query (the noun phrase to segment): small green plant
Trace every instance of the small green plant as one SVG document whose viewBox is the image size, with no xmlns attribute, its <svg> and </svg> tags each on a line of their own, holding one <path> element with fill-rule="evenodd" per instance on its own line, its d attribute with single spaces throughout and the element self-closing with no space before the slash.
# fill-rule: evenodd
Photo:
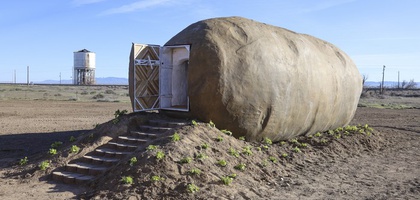
<svg viewBox="0 0 420 200">
<path fill-rule="evenodd" d="M 214 123 L 213 123 L 211 119 L 210 122 L 208 124 L 209 127 L 214 128 L 216 127 Z"/>
<path fill-rule="evenodd" d="M 288 157 L 288 154 L 286 153 L 282 153 L 281 157 L 282 156 L 284 158 Z"/>
<path fill-rule="evenodd" d="M 242 163 L 239 164 L 233 167 L 236 169 L 242 171 L 244 171 L 246 167 L 246 164 Z"/>
<path fill-rule="evenodd" d="M 325 139 L 321 139 L 320 142 L 321 144 L 325 144 L 329 141 Z"/>
<path fill-rule="evenodd" d="M 264 144 L 268 145 L 272 145 L 272 140 L 266 137 L 264 139 Z"/>
<path fill-rule="evenodd" d="M 290 141 L 292 144 L 299 145 L 299 141 L 296 139 L 291 139 Z"/>
<path fill-rule="evenodd" d="M 151 180 L 155 182 L 158 182 L 163 180 L 163 178 L 157 175 L 155 175 L 151 177 Z"/>
<path fill-rule="evenodd" d="M 207 143 L 203 143 L 202 145 L 201 143 L 201 148 L 204 149 L 205 149 L 209 148 L 209 144 Z"/>
<path fill-rule="evenodd" d="M 121 181 L 122 182 L 125 184 L 131 185 L 132 183 L 133 185 L 134 179 L 133 181 L 133 177 L 129 176 L 122 176 Z"/>
<path fill-rule="evenodd" d="M 219 166 L 224 167 L 228 164 L 227 163 L 225 160 L 219 160 L 217 163 Z"/>
<path fill-rule="evenodd" d="M 199 124 L 194 120 L 191 121 L 192 126 L 197 126 Z"/>
<path fill-rule="evenodd" d="M 119 109 L 115 111 L 114 115 L 114 119 L 112 120 L 113 124 L 117 124 L 119 122 L 120 118 L 120 116 L 124 115 L 129 111 L 125 110 L 120 111 Z"/>
<path fill-rule="evenodd" d="M 245 141 L 245 136 L 242 136 L 237 139 L 244 141 Z"/>
<path fill-rule="evenodd" d="M 253 154 L 252 150 L 251 152 L 251 147 L 249 146 L 246 147 L 245 146 L 242 152 L 244 154 L 249 156 Z"/>
<path fill-rule="evenodd" d="M 46 161 L 42 161 L 39 165 L 38 167 L 42 170 L 47 170 L 45 169 L 49 168 L 50 161 L 48 160 L 44 160 Z"/>
<path fill-rule="evenodd" d="M 156 154 L 156 159 L 159 160 L 163 159 L 165 157 L 165 153 L 161 151 L 158 151 Z"/>
<path fill-rule="evenodd" d="M 180 139 L 180 135 L 176 132 L 171 136 L 171 140 L 174 142 L 181 140 Z"/>
<path fill-rule="evenodd" d="M 224 129 L 222 130 L 221 131 L 221 132 L 229 136 L 232 136 L 233 133 L 231 131 Z"/>
<path fill-rule="evenodd" d="M 26 157 L 23 158 L 19 160 L 19 165 L 21 165 L 22 166 L 27 164 L 28 162 L 28 158 Z"/>
<path fill-rule="evenodd" d="M 57 141 L 51 144 L 51 148 L 57 149 L 59 147 L 64 143 L 60 141 Z"/>
<path fill-rule="evenodd" d="M 297 147 L 292 148 L 292 151 L 296 153 L 300 153 L 302 151 L 298 148 L 300 147 L 295 146 Z"/>
<path fill-rule="evenodd" d="M 137 162 L 138 161 L 136 157 L 132 157 L 129 162 L 130 166 L 134 166 Z"/>
<path fill-rule="evenodd" d="M 263 149 L 266 150 L 270 149 L 269 148 L 269 146 L 267 145 L 263 145 Z"/>
<path fill-rule="evenodd" d="M 269 159 L 271 162 L 276 163 L 277 162 L 277 158 L 273 156 L 270 156 Z"/>
<path fill-rule="evenodd" d="M 316 137 L 321 137 L 322 135 L 322 133 L 318 132 L 313 135 Z"/>
<path fill-rule="evenodd" d="M 48 152 L 50 155 L 56 155 L 57 154 L 57 150 L 53 148 L 50 148 Z"/>
<path fill-rule="evenodd" d="M 343 129 L 345 130 L 351 132 L 349 131 L 354 132 L 358 130 L 358 127 L 356 126 L 352 126 L 348 125 Z"/>
<path fill-rule="evenodd" d="M 228 176 L 233 179 L 237 177 L 237 174 L 235 173 L 232 174 Z"/>
<path fill-rule="evenodd" d="M 71 142 L 77 141 L 75 140 L 77 139 L 73 136 L 71 136 L 69 140 Z"/>
<path fill-rule="evenodd" d="M 266 167 L 268 164 L 268 160 L 266 159 L 262 161 L 261 165 L 262 167 Z"/>
<path fill-rule="evenodd" d="M 190 193 L 194 193 L 199 191 L 199 187 L 192 183 L 191 183 L 187 185 L 187 191 Z"/>
<path fill-rule="evenodd" d="M 256 147 L 257 151 L 262 151 L 261 147 Z"/>
<path fill-rule="evenodd" d="M 80 149 L 78 146 L 74 145 L 72 145 L 69 152 L 72 153 L 77 153 L 81 150 Z"/>
<path fill-rule="evenodd" d="M 221 180 L 224 185 L 230 185 L 232 183 L 233 179 L 232 177 L 228 176 L 224 176 L 220 178 L 222 179 Z"/>
<path fill-rule="evenodd" d="M 196 159 L 201 160 L 203 160 L 209 157 L 203 153 L 199 153 L 198 155 L 197 153 Z"/>
<path fill-rule="evenodd" d="M 281 141 L 280 144 L 281 145 L 283 146 L 284 145 L 288 142 L 285 141 Z"/>
<path fill-rule="evenodd" d="M 332 130 L 328 130 L 328 134 L 332 136 L 333 134 L 334 136 L 334 131 Z"/>
<path fill-rule="evenodd" d="M 306 143 L 302 143 L 301 142 L 300 147 L 305 148 L 309 145 Z"/>
<path fill-rule="evenodd" d="M 341 134 L 339 133 L 334 136 L 336 139 L 340 139 L 341 138 Z"/>
<path fill-rule="evenodd" d="M 230 147 L 228 151 L 229 154 L 235 157 L 239 157 L 239 153 L 234 149 L 231 147 Z"/>
<path fill-rule="evenodd" d="M 343 128 L 341 127 L 339 127 L 335 129 L 334 132 L 339 132 L 343 131 Z"/>
<path fill-rule="evenodd" d="M 345 135 L 349 135 L 351 133 L 348 131 L 344 131 L 343 135 L 344 134 Z"/>
<path fill-rule="evenodd" d="M 192 169 L 188 172 L 192 175 L 200 175 L 201 174 L 201 170 L 197 168 L 194 168 Z"/>
<path fill-rule="evenodd" d="M 145 149 L 149 151 L 150 151 L 158 149 L 157 148 L 157 146 L 155 145 L 147 145 L 149 146 Z"/>
<path fill-rule="evenodd" d="M 216 141 L 221 142 L 223 141 L 223 137 L 219 135 L 216 139 Z"/>
<path fill-rule="evenodd" d="M 180 162 L 180 163 L 185 164 L 191 163 L 192 159 L 191 157 L 185 157 L 181 159 Z"/>
</svg>

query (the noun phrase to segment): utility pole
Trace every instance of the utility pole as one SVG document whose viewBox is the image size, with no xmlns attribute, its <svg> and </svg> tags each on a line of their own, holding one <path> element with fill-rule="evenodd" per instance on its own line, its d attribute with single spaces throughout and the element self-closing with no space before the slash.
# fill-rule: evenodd
<svg viewBox="0 0 420 200">
<path fill-rule="evenodd" d="M 398 71 L 398 89 L 400 89 L 400 71 Z"/>
<path fill-rule="evenodd" d="M 61 71 L 59 76 L 60 80 L 60 86 L 61 84 Z"/>
<path fill-rule="evenodd" d="M 383 94 L 384 88 L 384 78 L 385 68 L 385 64 L 383 67 L 383 74 L 382 79 L 381 90 L 381 94 Z"/>
<path fill-rule="evenodd" d="M 13 83 L 16 84 L 16 70 L 14 70 L 14 74 Z"/>
<path fill-rule="evenodd" d="M 29 66 L 27 66 L 27 84 L 29 87 Z"/>
</svg>

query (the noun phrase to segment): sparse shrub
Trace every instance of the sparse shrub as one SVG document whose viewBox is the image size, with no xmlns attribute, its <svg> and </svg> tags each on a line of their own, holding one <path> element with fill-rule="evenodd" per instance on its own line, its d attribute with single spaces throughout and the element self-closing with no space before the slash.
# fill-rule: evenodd
<svg viewBox="0 0 420 200">
<path fill-rule="evenodd" d="M 232 132 L 225 129 L 224 129 L 222 130 L 221 131 L 221 132 L 229 136 L 232 136 Z"/>
<path fill-rule="evenodd" d="M 72 153 L 78 153 L 80 149 L 78 146 L 74 145 L 72 145 L 69 152 Z"/>
<path fill-rule="evenodd" d="M 220 178 L 222 179 L 221 180 L 224 185 L 230 185 L 232 183 L 233 179 L 232 177 L 228 176 L 224 176 Z"/>
<path fill-rule="evenodd" d="M 231 147 L 230 147 L 228 151 L 229 154 L 235 157 L 239 157 L 239 153 L 234 149 Z"/>
<path fill-rule="evenodd" d="M 132 157 L 129 162 L 130 166 L 134 166 L 137 162 L 138 161 L 136 157 Z"/>
<path fill-rule="evenodd" d="M 50 161 L 48 160 L 44 160 L 46 161 L 42 161 L 38 166 L 41 170 L 47 170 L 45 169 L 49 168 Z"/>
<path fill-rule="evenodd" d="M 87 95 L 89 93 L 87 91 L 83 91 L 79 94 L 83 95 Z"/>
<path fill-rule="evenodd" d="M 96 100 L 97 99 L 103 99 L 105 96 L 101 93 L 94 95 L 92 98 Z"/>
<path fill-rule="evenodd" d="M 105 94 L 116 94 L 113 90 L 107 89 L 109 90 L 105 90 Z"/>
<path fill-rule="evenodd" d="M 19 160 L 19 165 L 21 165 L 22 166 L 27 164 L 28 162 L 28 158 L 26 157 L 23 158 Z"/>
<path fill-rule="evenodd" d="M 234 168 L 241 171 L 244 171 L 246 167 L 246 164 L 242 163 L 239 164 L 234 167 Z"/>
<path fill-rule="evenodd" d="M 133 177 L 129 176 L 124 176 L 121 178 L 121 182 L 125 183 L 123 184 L 128 184 L 129 185 L 133 184 L 133 181 L 134 183 Z"/>
<path fill-rule="evenodd" d="M 125 109 L 120 111 L 119 109 L 115 111 L 114 114 L 114 119 L 112 120 L 113 124 L 117 124 L 119 121 L 121 116 L 126 114 L 128 111 L 126 110 Z"/>
<path fill-rule="evenodd" d="M 187 185 L 187 191 L 190 193 L 194 193 L 199 191 L 199 187 L 192 183 L 191 183 Z"/>
<path fill-rule="evenodd" d="M 201 170 L 197 168 L 194 168 L 192 169 L 188 172 L 192 175 L 200 175 L 201 174 Z"/>
<path fill-rule="evenodd" d="M 151 151 L 152 150 L 156 150 L 157 148 L 157 146 L 155 145 L 149 145 L 146 149 L 146 150 Z"/>
<path fill-rule="evenodd" d="M 180 135 L 176 132 L 171 136 L 171 140 L 174 142 L 176 142 L 180 140 Z"/>
<path fill-rule="evenodd" d="M 204 149 L 205 149 L 209 148 L 209 144 L 207 143 L 203 143 L 202 145 L 201 143 L 201 148 Z"/>
<path fill-rule="evenodd" d="M 77 141 L 75 140 L 77 139 L 73 136 L 71 136 L 69 140 L 71 142 Z"/>
<path fill-rule="evenodd" d="M 302 151 L 298 148 L 300 147 L 295 146 L 297 147 L 292 148 L 292 151 L 296 153 L 300 153 Z"/>
<path fill-rule="evenodd" d="M 56 155 L 57 154 L 57 150 L 53 148 L 50 148 L 48 152 L 50 155 Z"/>
<path fill-rule="evenodd" d="M 64 143 L 60 141 L 57 141 L 51 144 L 51 148 L 57 149 L 59 147 Z"/>
<path fill-rule="evenodd" d="M 155 175 L 151 177 L 151 180 L 155 182 L 158 182 L 163 180 L 163 178 L 157 175 Z"/>
<path fill-rule="evenodd" d="M 185 157 L 181 159 L 180 162 L 180 163 L 185 164 L 191 163 L 192 159 L 191 157 Z"/>
<path fill-rule="evenodd" d="M 272 140 L 266 137 L 264 139 L 264 144 L 269 145 L 271 145 L 272 144 Z"/>
<path fill-rule="evenodd" d="M 165 157 L 165 153 L 161 151 L 158 151 L 156 154 L 156 159 L 159 160 L 163 159 Z"/>
<path fill-rule="evenodd" d="M 228 163 L 224 160 L 220 160 L 216 163 L 220 166 L 225 167 L 227 164 Z"/>
</svg>

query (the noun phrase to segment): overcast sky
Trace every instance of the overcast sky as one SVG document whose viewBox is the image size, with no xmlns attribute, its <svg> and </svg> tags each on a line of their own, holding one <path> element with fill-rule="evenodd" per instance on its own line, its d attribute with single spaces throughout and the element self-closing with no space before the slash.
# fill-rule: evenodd
<svg viewBox="0 0 420 200">
<path fill-rule="evenodd" d="M 358 66 L 360 73 L 369 76 L 369 81 L 380 81 L 382 74 L 382 66 L 386 66 L 385 79 L 391 81 L 396 81 L 399 70 L 401 75 L 401 80 L 420 79 L 420 1 L 416 0 L 256 0 L 84 0 L 5 0 L 0 2 L 0 82 L 12 82 L 15 69 L 18 82 L 26 82 L 26 66 L 30 66 L 30 81 L 37 82 L 49 79 L 58 80 L 61 72 L 62 79 L 72 79 L 73 52 L 85 48 L 96 53 L 96 77 L 128 77 L 128 57 L 132 42 L 163 45 L 173 36 L 192 23 L 208 18 L 232 16 L 240 16 L 314 36 L 332 43 L 348 54 Z"/>
</svg>

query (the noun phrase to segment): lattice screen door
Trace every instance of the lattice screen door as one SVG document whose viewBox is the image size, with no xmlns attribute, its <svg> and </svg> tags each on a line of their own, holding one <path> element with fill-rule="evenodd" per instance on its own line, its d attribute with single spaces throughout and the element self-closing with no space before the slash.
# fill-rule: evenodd
<svg viewBox="0 0 420 200">
<path fill-rule="evenodd" d="M 142 111 L 160 109 L 159 83 L 159 70 L 160 64 L 159 57 L 159 53 L 160 45 L 150 45 L 136 44 L 138 50 L 135 55 L 134 62 L 134 100 L 135 98 L 134 107 L 135 111 Z"/>
</svg>

